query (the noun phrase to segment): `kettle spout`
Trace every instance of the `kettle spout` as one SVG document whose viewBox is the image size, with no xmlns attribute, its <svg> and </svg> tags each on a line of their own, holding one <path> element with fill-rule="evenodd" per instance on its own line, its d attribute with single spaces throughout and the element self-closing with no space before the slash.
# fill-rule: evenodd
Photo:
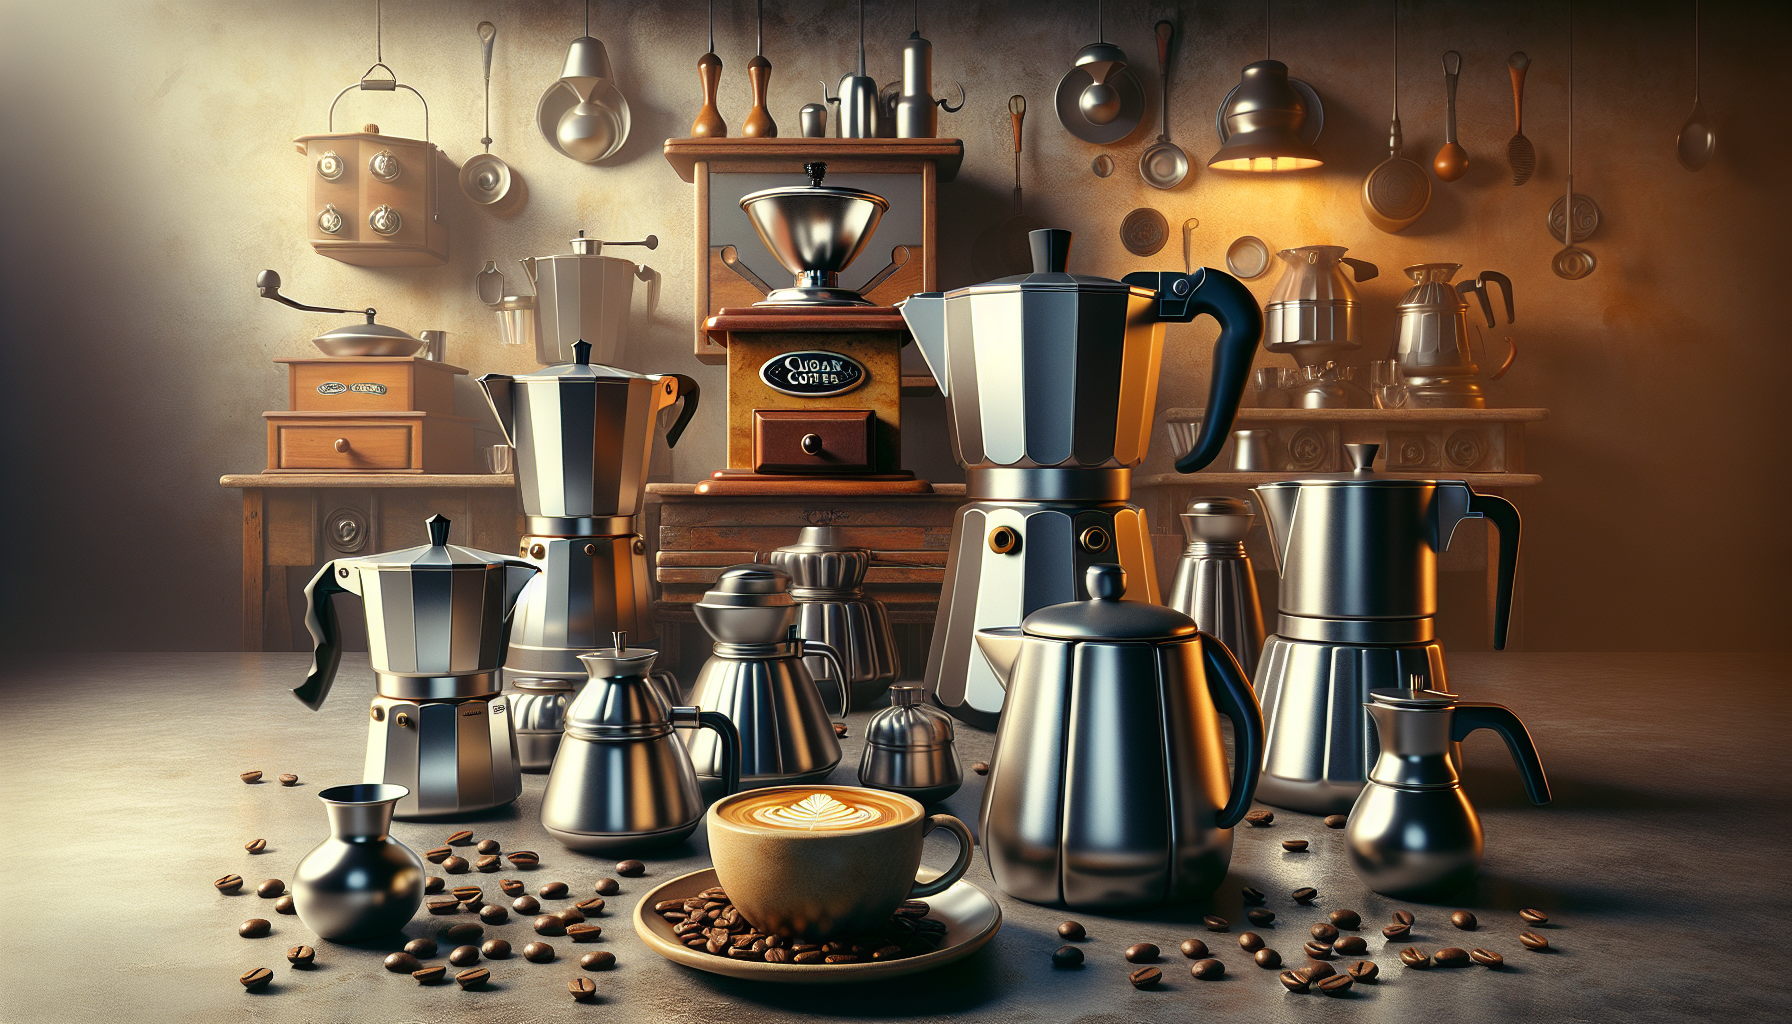
<svg viewBox="0 0 1792 1024">
<path fill-rule="evenodd" d="M 1265 525 L 1270 539 L 1279 577 L 1284 574 L 1300 492 L 1298 487 L 1269 487 L 1265 488 L 1251 488 L 1251 492 L 1263 513 Z"/>
<path fill-rule="evenodd" d="M 1004 689 L 1008 688 L 1012 671 L 1024 644 L 1024 631 L 1018 627 L 981 628 L 974 633 L 975 642 L 994 671 Z"/>
<path fill-rule="evenodd" d="M 508 444 L 515 445 L 513 398 L 514 378 L 504 374 L 486 374 L 478 378 L 478 382 Z"/>
<path fill-rule="evenodd" d="M 519 265 L 523 267 L 526 276 L 532 288 L 538 289 L 537 284 L 537 276 L 536 257 L 526 257 L 518 260 Z"/>
<path fill-rule="evenodd" d="M 896 304 L 920 350 L 943 396 L 949 397 L 948 384 L 949 373 L 946 358 L 946 326 L 944 294 L 939 292 L 916 293 Z"/>
<path fill-rule="evenodd" d="M 506 619 L 511 615 L 524 588 L 539 572 L 539 567 L 531 563 L 518 560 L 506 560 L 504 600 L 503 608 Z"/>
</svg>

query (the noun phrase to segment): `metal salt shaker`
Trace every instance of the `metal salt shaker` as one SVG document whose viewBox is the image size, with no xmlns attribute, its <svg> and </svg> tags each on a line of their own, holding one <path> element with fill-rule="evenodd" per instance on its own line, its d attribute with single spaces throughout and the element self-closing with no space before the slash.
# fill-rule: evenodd
<svg viewBox="0 0 1792 1024">
<path fill-rule="evenodd" d="M 866 726 L 866 745 L 859 769 L 859 779 L 863 786 L 900 793 L 925 804 L 943 801 L 962 786 L 962 770 L 955 746 L 953 725 L 949 717 L 925 704 L 926 689 L 920 685 L 890 686 L 892 706 L 875 714 Z"/>
</svg>

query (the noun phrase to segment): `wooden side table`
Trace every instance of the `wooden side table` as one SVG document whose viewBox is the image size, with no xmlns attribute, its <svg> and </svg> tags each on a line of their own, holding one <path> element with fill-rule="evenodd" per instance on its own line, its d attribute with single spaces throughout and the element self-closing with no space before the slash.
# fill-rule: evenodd
<svg viewBox="0 0 1792 1024">
<path fill-rule="evenodd" d="M 243 578 L 242 645 L 248 651 L 283 651 L 297 649 L 291 596 L 296 575 L 307 579 L 319 564 L 334 558 L 360 556 L 427 543 L 423 521 L 437 512 L 451 520 L 450 543 L 502 553 L 514 552 L 522 534 L 521 508 L 512 474 L 418 474 L 412 473 L 276 474 L 224 474 L 219 484 L 243 491 Z"/>
</svg>

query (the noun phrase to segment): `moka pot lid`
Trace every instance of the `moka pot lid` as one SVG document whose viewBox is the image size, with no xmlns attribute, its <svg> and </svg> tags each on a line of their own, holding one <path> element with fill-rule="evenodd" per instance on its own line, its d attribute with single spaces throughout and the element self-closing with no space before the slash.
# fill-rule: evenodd
<svg viewBox="0 0 1792 1024">
<path fill-rule="evenodd" d="M 1027 636 L 1061 640 L 1094 642 L 1139 640 L 1148 641 L 1182 640 L 1198 635 L 1199 629 L 1192 618 L 1171 608 L 1145 602 L 1123 600 L 1126 572 L 1120 565 L 1091 565 L 1085 572 L 1085 585 L 1092 599 L 1058 604 L 1037 610 L 1025 618 L 1021 627 Z"/>
</svg>

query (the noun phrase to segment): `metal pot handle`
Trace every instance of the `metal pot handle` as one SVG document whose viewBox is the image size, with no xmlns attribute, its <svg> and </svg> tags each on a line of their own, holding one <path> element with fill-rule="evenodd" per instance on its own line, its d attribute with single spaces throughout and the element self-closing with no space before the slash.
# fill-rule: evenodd
<svg viewBox="0 0 1792 1024">
<path fill-rule="evenodd" d="M 329 110 L 327 122 L 329 132 L 333 133 L 333 114 L 338 101 L 349 91 L 356 89 L 376 91 L 392 91 L 402 88 L 415 94 L 423 106 L 425 119 L 425 142 L 429 141 L 429 113 L 426 101 L 419 92 L 412 87 L 398 82 L 394 72 L 382 62 L 369 67 L 358 82 L 342 89 L 333 100 Z M 370 80 L 366 77 L 378 68 L 385 68 L 392 77 L 388 79 L 376 79 Z"/>
<path fill-rule="evenodd" d="M 1552 799 L 1548 781 L 1533 742 L 1524 724 L 1509 708 L 1499 704 L 1458 702 L 1454 708 L 1451 734 L 1452 742 L 1460 742 L 1476 729 L 1487 729 L 1496 733 L 1504 740 L 1518 768 L 1529 799 L 1536 805 L 1549 804 Z"/>
<path fill-rule="evenodd" d="M 679 415 L 667 432 L 666 439 L 668 448 L 675 446 L 698 408 L 701 388 L 694 379 L 686 375 L 674 373 L 657 375 L 662 394 L 655 405 L 655 413 L 682 398 L 683 404 Z"/>
<path fill-rule="evenodd" d="M 841 699 L 841 709 L 837 717 L 844 722 L 846 716 L 849 702 L 848 678 L 843 659 L 839 652 L 833 647 L 823 643 L 805 640 L 794 635 L 795 627 L 791 626 L 792 642 L 799 658 L 817 653 L 829 660 L 832 664 Z"/>
<path fill-rule="evenodd" d="M 724 795 L 730 795 L 740 791 L 741 742 L 738 729 L 729 716 L 719 712 L 707 711 L 693 706 L 675 707 L 670 710 L 670 720 L 674 726 L 695 724 L 698 728 L 706 728 L 717 734 L 722 750 L 722 778 L 725 784 Z"/>
<path fill-rule="evenodd" d="M 1200 639 L 1209 692 L 1221 714 L 1230 719 L 1233 727 L 1235 751 L 1231 793 L 1227 805 L 1216 814 L 1215 827 L 1225 829 L 1237 825 L 1249 810 L 1261 772 L 1265 745 L 1265 731 L 1261 710 L 1253 689 L 1235 658 L 1223 644 L 1213 637 L 1203 634 Z"/>
<path fill-rule="evenodd" d="M 1510 619 L 1521 528 L 1521 518 L 1515 506 L 1510 501 L 1498 496 L 1471 492 L 1467 511 L 1469 515 L 1478 515 L 1490 521 L 1498 531 L 1500 540 L 1493 645 L 1497 651 L 1505 648 Z"/>
<path fill-rule="evenodd" d="M 1221 271 L 1203 267 L 1190 274 L 1170 272 L 1144 272 L 1125 275 L 1122 282 L 1157 291 L 1156 320 L 1188 323 L 1204 312 L 1220 323 L 1220 335 L 1214 346 L 1209 395 L 1199 434 L 1192 449 L 1178 458 L 1174 466 L 1179 473 L 1193 473 L 1213 462 L 1228 439 L 1263 331 L 1263 313 L 1252 293 L 1237 279 Z"/>
<path fill-rule="evenodd" d="M 332 601 L 333 595 L 349 591 L 336 582 L 337 563 L 332 560 L 324 565 L 306 586 L 306 626 L 314 642 L 313 660 L 305 681 L 292 691 L 301 702 L 314 711 L 319 709 L 330 691 L 340 662 L 341 650 L 338 624 Z"/>
<path fill-rule="evenodd" d="M 958 881 L 968 868 L 975 844 L 967 826 L 960 819 L 948 814 L 936 814 L 928 817 L 924 822 L 923 837 L 936 829 L 944 828 L 954 833 L 959 842 L 959 852 L 953 866 L 932 881 L 922 883 L 917 879 L 909 894 L 909 898 L 922 898 L 940 893 Z"/>
</svg>

